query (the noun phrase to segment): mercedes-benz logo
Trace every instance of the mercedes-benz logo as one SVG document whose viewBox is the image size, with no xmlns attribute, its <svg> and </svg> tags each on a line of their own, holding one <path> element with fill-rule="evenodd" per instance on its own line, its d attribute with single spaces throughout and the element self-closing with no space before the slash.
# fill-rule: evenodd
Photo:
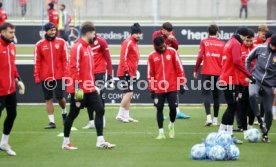
<svg viewBox="0 0 276 167">
<path fill-rule="evenodd" d="M 77 41 L 79 37 L 79 33 L 78 29 L 74 27 L 70 27 L 69 30 L 69 40 L 73 42 L 77 42 Z"/>
</svg>

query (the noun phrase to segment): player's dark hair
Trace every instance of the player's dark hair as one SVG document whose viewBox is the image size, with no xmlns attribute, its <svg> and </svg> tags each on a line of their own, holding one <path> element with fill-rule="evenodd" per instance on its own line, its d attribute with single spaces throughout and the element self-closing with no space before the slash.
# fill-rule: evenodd
<svg viewBox="0 0 276 167">
<path fill-rule="evenodd" d="M 153 42 L 155 46 L 159 46 L 165 42 L 164 38 L 161 36 L 156 36 L 158 37 L 154 38 Z"/>
<path fill-rule="evenodd" d="M 0 32 L 7 29 L 8 28 L 15 29 L 15 26 L 12 24 L 8 22 L 3 23 L 0 27 Z"/>
<path fill-rule="evenodd" d="M 86 22 L 84 22 L 81 26 L 81 35 L 84 36 L 87 32 L 91 32 L 95 31 L 95 27 L 93 23 L 88 21 Z"/>
<path fill-rule="evenodd" d="M 163 22 L 162 28 L 168 31 L 169 32 L 171 32 L 173 29 L 173 27 L 171 23 L 169 22 L 165 22 L 164 24 Z"/>
<path fill-rule="evenodd" d="M 54 3 L 49 3 L 48 5 L 50 8 L 51 9 L 55 8 L 54 7 Z"/>
<path fill-rule="evenodd" d="M 249 28 L 248 29 L 248 34 L 247 38 L 254 38 L 255 34 L 253 29 Z"/>
<path fill-rule="evenodd" d="M 2 8 L 3 4 L 4 3 L 0 2 L 0 8 Z"/>
<path fill-rule="evenodd" d="M 274 33 L 274 32 L 270 30 L 266 32 L 265 36 L 266 38 L 270 38 Z"/>
<path fill-rule="evenodd" d="M 219 30 L 218 26 L 214 24 L 210 25 L 208 28 L 208 32 L 210 36 L 212 36 L 216 35 Z"/>
<path fill-rule="evenodd" d="M 66 8 L 65 4 L 61 4 L 61 5 L 63 8 L 64 10 Z"/>
</svg>

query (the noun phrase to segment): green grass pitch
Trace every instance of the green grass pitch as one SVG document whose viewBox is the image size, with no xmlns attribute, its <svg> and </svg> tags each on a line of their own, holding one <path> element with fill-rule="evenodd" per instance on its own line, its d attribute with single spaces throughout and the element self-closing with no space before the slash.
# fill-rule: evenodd
<svg viewBox="0 0 276 167">
<path fill-rule="evenodd" d="M 244 140 L 244 144 L 238 146 L 241 152 L 240 159 L 236 161 L 223 161 L 219 162 L 209 161 L 198 161 L 189 159 L 190 148 L 195 144 L 201 143 L 208 133 L 217 131 L 218 127 L 204 127 L 205 119 L 205 114 L 202 106 L 181 106 L 181 110 L 193 117 L 188 120 L 181 120 L 177 119 L 175 127 L 176 133 L 176 138 L 158 141 L 155 139 L 158 131 L 155 116 L 156 114 L 153 106 L 132 106 L 131 112 L 132 116 L 140 121 L 139 123 L 121 123 L 115 120 L 116 115 L 118 110 L 118 106 L 106 106 L 106 117 L 107 123 L 104 132 L 105 138 L 118 146 L 112 150 L 99 150 L 95 148 L 96 138 L 95 129 L 85 130 L 81 129 L 88 121 L 88 116 L 86 110 L 82 110 L 79 116 L 72 125 L 80 130 L 71 132 L 71 142 L 80 149 L 71 151 L 61 149 L 63 137 L 57 137 L 58 134 L 63 131 L 60 110 L 56 105 L 55 110 L 55 118 L 57 125 L 57 129 L 51 130 L 46 130 L 42 128 L 48 123 L 48 118 L 44 106 L 24 106 L 18 105 L 18 114 L 11 135 L 9 143 L 17 153 L 17 157 L 10 157 L 4 152 L 0 152 L 0 167 L 73 167 L 78 166 L 82 167 L 86 166 L 117 167 L 178 167 L 182 166 L 219 167 L 236 167 L 241 166 L 246 167 L 275 166 L 276 132 L 275 120 L 269 136 L 272 141 L 271 143 L 249 143 Z M 0 122 L 0 128 L 2 131 L 4 118 L 7 116 L 4 110 Z M 164 121 L 165 134 L 168 132 L 167 127 L 169 120 Z M 226 106 L 222 106 L 220 112 L 220 119 Z M 166 105 L 165 114 L 168 117 L 168 108 Z M 242 138 L 242 133 L 237 133 L 236 136 Z"/>
<path fill-rule="evenodd" d="M 182 58 L 182 60 L 197 60 L 194 58 L 185 57 L 185 55 L 197 55 L 199 47 L 191 47 L 179 46 L 179 50 L 178 50 L 180 55 L 184 55 L 180 58 Z M 34 46 L 17 46 L 17 54 L 26 54 L 33 55 L 34 53 Z M 151 46 L 140 46 L 139 49 L 141 55 L 148 55 L 153 51 L 153 47 Z M 119 55 L 120 53 L 120 46 L 111 46 L 109 47 L 111 55 Z M 21 58 L 17 57 L 17 60 L 33 60 L 33 58 Z M 119 59 L 117 58 L 113 58 L 113 60 L 115 59 Z M 142 57 L 141 60 L 143 59 Z"/>
</svg>

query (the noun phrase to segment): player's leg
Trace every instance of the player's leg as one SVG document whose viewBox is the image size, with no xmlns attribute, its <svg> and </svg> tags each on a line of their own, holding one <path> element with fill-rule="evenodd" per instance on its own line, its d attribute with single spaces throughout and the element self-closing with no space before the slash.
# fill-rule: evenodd
<svg viewBox="0 0 276 167">
<path fill-rule="evenodd" d="M 236 99 L 238 91 L 237 90 L 237 86 L 233 85 L 228 85 L 226 89 L 224 90 L 224 94 L 227 105 L 227 108 L 224 114 L 223 113 L 222 121 L 220 126 L 219 131 L 225 131 L 225 130 L 233 137 L 233 141 L 237 144 L 241 144 L 242 142 L 242 141 L 237 139 L 234 137 L 233 136 L 233 128 L 234 116 L 237 108 L 237 104 Z"/>
<path fill-rule="evenodd" d="M 247 6 L 244 7 L 245 13 L 245 18 L 249 17 L 248 16 L 248 10 Z"/>
<path fill-rule="evenodd" d="M 267 131 L 265 124 L 262 119 L 260 113 L 260 111 L 258 103 L 258 98 L 261 92 L 262 95 L 262 92 L 261 87 L 259 82 L 256 82 L 256 84 L 249 84 L 249 100 L 251 108 L 253 111 L 260 125 L 260 127 L 263 133 L 266 133 Z M 262 99 L 261 101 L 263 101 Z"/>
<path fill-rule="evenodd" d="M 156 117 L 159 130 L 159 135 L 155 138 L 158 139 L 164 139 L 166 138 L 164 134 L 163 124 L 164 120 L 163 110 L 165 101 L 165 94 L 163 93 L 159 94 L 155 94 L 154 103 L 155 106 L 157 110 Z"/>
<path fill-rule="evenodd" d="M 120 88 L 124 93 L 124 95 L 121 102 L 118 114 L 117 113 L 116 119 L 123 122 L 139 122 L 131 117 L 130 118 L 129 112 L 130 104 L 133 94 L 133 80 L 126 80 L 125 77 L 119 77 L 122 85 Z"/>
<path fill-rule="evenodd" d="M 244 138 L 246 139 L 247 129 L 248 128 L 247 125 L 248 125 L 247 122 L 247 115 L 249 108 L 248 106 L 250 106 L 248 99 L 248 90 L 247 88 L 249 87 L 242 87 L 242 98 L 238 100 L 238 108 L 237 112 L 239 112 L 241 124 L 241 129 L 242 129 L 244 134 Z"/>
<path fill-rule="evenodd" d="M 61 108 L 63 123 L 64 124 L 67 114 L 66 107 L 66 99 L 64 97 L 64 91 L 66 90 L 62 90 L 63 88 L 62 83 L 63 85 L 62 81 L 63 82 L 62 80 L 57 80 L 56 82 L 57 85 L 54 91 L 55 91 L 55 96 L 59 103 L 59 105 Z"/>
<path fill-rule="evenodd" d="M 211 76 L 209 75 L 202 75 L 202 95 L 204 99 L 204 106 L 206 115 L 206 119 L 205 126 L 210 126 L 212 124 L 211 111 L 210 112 L 211 104 Z"/>
<path fill-rule="evenodd" d="M 53 98 L 53 92 L 52 87 L 53 82 L 51 81 L 43 81 L 41 84 L 44 96 L 44 97 L 46 104 L 46 108 L 49 120 L 49 124 L 43 128 L 47 129 L 51 129 L 56 128 L 54 117 L 54 113 Z"/>
<path fill-rule="evenodd" d="M 1 141 L 0 146 L 0 150 L 2 150 L 6 151 L 8 155 L 15 156 L 16 154 L 11 148 L 9 144 L 9 139 L 10 133 L 12 129 L 14 122 L 15 119 L 17 114 L 16 110 L 17 104 L 16 93 L 14 92 L 13 94 L 7 95 L 3 106 L 5 106 L 7 111 L 7 116 L 4 122 L 4 127 Z M 1 107 L 1 112 L 3 109 L 3 107 Z"/>
<path fill-rule="evenodd" d="M 274 97 L 273 95 L 273 91 L 271 87 L 263 86 L 264 93 L 263 98 L 263 105 L 265 113 L 265 121 L 267 129 L 267 132 L 263 134 L 263 138 L 262 141 L 265 142 L 270 142 L 270 140 L 268 138 L 268 131 L 270 130 L 272 123 L 272 110 L 271 105 L 272 107 Z"/>
<path fill-rule="evenodd" d="M 62 146 L 62 149 L 73 150 L 78 149 L 72 145 L 70 141 L 70 134 L 72 125 L 74 121 L 78 115 L 80 111 L 80 107 L 78 107 L 76 106 L 76 102 L 74 98 L 74 94 L 70 94 L 70 110 L 68 116 L 66 118 L 64 126 L 64 138 Z"/>
<path fill-rule="evenodd" d="M 169 104 L 170 114 L 169 112 L 170 118 L 170 122 L 168 126 L 169 130 L 169 137 L 171 138 L 175 138 L 174 124 L 176 116 L 176 109 L 178 105 L 177 98 L 177 91 L 173 92 L 170 92 L 166 94 L 168 103 Z"/>
<path fill-rule="evenodd" d="M 116 145 L 114 144 L 112 144 L 106 141 L 103 134 L 103 130 L 104 116 L 105 111 L 104 109 L 100 95 L 96 92 L 91 92 L 93 93 L 86 94 L 84 98 L 85 102 L 87 107 L 93 106 L 94 109 L 96 114 L 95 115 L 95 125 L 97 136 L 96 148 L 106 148 L 108 149 L 116 147 Z"/>
<path fill-rule="evenodd" d="M 273 120 L 276 120 L 276 95 L 274 95 L 274 97 L 272 109 L 273 116 Z"/>
<path fill-rule="evenodd" d="M 242 5 L 240 9 L 240 14 L 239 16 L 241 19 L 242 15 L 243 7 Z"/>
<path fill-rule="evenodd" d="M 105 73 L 94 74 L 95 80 L 95 84 L 100 90 L 100 96 L 102 101 L 103 107 L 104 105 L 104 100 L 102 96 L 103 95 L 105 80 Z M 89 121 L 87 125 L 82 128 L 84 129 L 91 129 L 95 128 L 94 115 L 94 111 L 95 111 L 93 107 L 87 107 L 88 117 L 89 117 Z"/>
<path fill-rule="evenodd" d="M 212 125 L 217 126 L 218 124 L 218 117 L 220 105 L 220 91 L 216 85 L 217 85 L 218 79 L 219 77 L 218 76 L 214 76 L 215 81 L 214 84 L 214 89 L 212 93 L 213 93 L 213 98 L 214 106 L 213 104 L 214 115 L 212 123 Z"/>
</svg>

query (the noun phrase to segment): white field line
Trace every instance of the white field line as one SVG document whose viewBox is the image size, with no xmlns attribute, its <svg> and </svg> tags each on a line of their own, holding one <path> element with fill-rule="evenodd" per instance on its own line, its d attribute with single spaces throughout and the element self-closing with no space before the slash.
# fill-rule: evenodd
<svg viewBox="0 0 276 167">
<path fill-rule="evenodd" d="M 107 135 L 122 135 L 124 134 L 139 135 L 143 134 L 148 135 L 152 135 L 156 134 L 156 132 L 152 132 L 134 131 L 126 132 L 118 131 L 114 131 L 112 132 L 106 132 Z M 44 130 L 46 131 L 12 131 L 12 134 L 17 134 L 21 135 L 28 134 L 58 134 L 62 132 L 52 131 Z M 211 132 L 176 132 L 176 135 L 199 135 L 208 134 Z M 80 131 L 78 130 L 76 131 L 72 131 L 72 133 L 83 134 L 88 134 L 93 133 L 91 134 L 96 134 L 96 132 L 94 131 L 88 130 L 84 130 Z M 276 133 L 272 132 L 273 133 L 269 133 L 269 135 L 276 135 Z M 239 133 L 237 134 L 241 134 L 243 133 Z"/>
</svg>

